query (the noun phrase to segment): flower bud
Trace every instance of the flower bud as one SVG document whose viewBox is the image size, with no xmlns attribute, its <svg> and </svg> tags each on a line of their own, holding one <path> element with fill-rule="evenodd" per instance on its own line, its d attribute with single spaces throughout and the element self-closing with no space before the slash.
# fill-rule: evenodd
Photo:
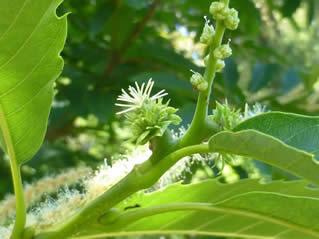
<svg viewBox="0 0 319 239">
<path fill-rule="evenodd" d="M 197 88 L 197 85 L 204 80 L 202 75 L 200 73 L 192 71 L 193 72 L 193 76 L 192 74 L 190 81 L 192 85 L 196 88 Z"/>
<path fill-rule="evenodd" d="M 241 122 L 242 118 L 240 111 L 235 109 L 228 105 L 227 101 L 223 104 L 216 102 L 216 108 L 217 109 L 213 110 L 213 115 L 209 116 L 209 120 L 210 118 L 215 124 L 219 125 L 221 131 L 222 130 L 231 130 L 233 129 Z"/>
<path fill-rule="evenodd" d="M 200 73 L 192 71 L 193 72 L 193 76 L 192 74 L 190 81 L 193 87 L 198 90 L 201 91 L 205 91 L 207 89 L 208 85 L 207 81 L 204 78 Z"/>
<path fill-rule="evenodd" d="M 224 21 L 225 27 L 231 30 L 236 30 L 238 27 L 240 20 L 238 16 L 238 11 L 233 8 L 227 11 L 227 16 Z"/>
<path fill-rule="evenodd" d="M 225 62 L 222 60 L 218 59 L 216 65 L 216 72 L 222 72 L 222 70 L 223 70 L 225 66 Z"/>
<path fill-rule="evenodd" d="M 220 46 L 214 50 L 214 57 L 218 59 L 225 59 L 231 56 L 232 54 L 232 50 L 229 45 L 230 44 L 225 44 Z"/>
<path fill-rule="evenodd" d="M 203 30 L 203 31 L 200 37 L 200 42 L 204 44 L 210 44 L 210 43 L 213 38 L 215 34 L 215 30 L 213 26 L 213 25 L 208 24 L 210 23 L 206 16 L 204 17 L 206 22 L 204 27 Z"/>
<path fill-rule="evenodd" d="M 204 80 L 202 81 L 197 85 L 197 89 L 200 91 L 204 91 L 207 90 L 208 86 L 208 82 Z"/>
<path fill-rule="evenodd" d="M 212 2 L 212 3 L 209 10 L 215 20 L 222 20 L 226 19 L 227 15 L 227 12 L 228 8 L 225 3 L 221 2 Z"/>
</svg>

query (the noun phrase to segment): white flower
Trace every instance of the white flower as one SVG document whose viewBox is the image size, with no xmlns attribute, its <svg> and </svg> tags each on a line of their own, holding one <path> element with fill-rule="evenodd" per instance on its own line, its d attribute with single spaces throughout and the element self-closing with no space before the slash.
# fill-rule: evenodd
<svg viewBox="0 0 319 239">
<path fill-rule="evenodd" d="M 0 238 L 3 239 L 9 239 L 11 234 L 12 228 L 8 228 L 6 227 L 0 226 Z"/>
<path fill-rule="evenodd" d="M 114 105 L 119 106 L 124 108 L 125 109 L 121 111 L 116 114 L 123 114 L 141 107 L 145 101 L 146 100 L 150 100 L 154 101 L 158 99 L 162 98 L 168 94 L 164 91 L 166 90 L 161 90 L 161 91 L 152 96 L 151 97 L 151 93 L 154 83 L 155 82 L 151 79 L 150 78 L 146 85 L 144 82 L 141 86 L 141 88 L 135 81 L 135 89 L 133 86 L 129 86 L 128 91 L 127 93 L 123 88 L 122 90 L 122 94 L 116 99 L 119 101 L 125 103 L 117 103 Z"/>
<path fill-rule="evenodd" d="M 267 108 L 266 106 L 259 103 L 255 103 L 254 105 L 250 106 L 246 103 L 245 106 L 245 110 L 242 116 L 243 120 L 245 120 L 258 115 L 263 113 L 267 112 Z"/>
</svg>

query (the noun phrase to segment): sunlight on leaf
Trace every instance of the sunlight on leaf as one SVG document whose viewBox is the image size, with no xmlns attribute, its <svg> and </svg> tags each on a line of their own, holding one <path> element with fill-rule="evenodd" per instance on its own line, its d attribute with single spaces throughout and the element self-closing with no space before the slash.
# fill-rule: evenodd
<svg viewBox="0 0 319 239">
<path fill-rule="evenodd" d="M 55 13 L 56 9 L 63 0 L 42 0 L 37 2 L 20 0 L 2 0 L 0 4 L 0 106 L 0 123 L 2 135 L 1 140 L 1 146 L 9 155 L 12 160 L 16 159 L 19 165 L 33 157 L 41 145 L 45 134 L 50 110 L 54 92 L 53 88 L 55 80 L 62 70 L 63 65 L 63 61 L 59 54 L 63 47 L 66 36 L 66 17 L 57 17 Z"/>
<path fill-rule="evenodd" d="M 91 225 L 81 231 L 78 238 L 84 239 L 95 238 L 104 238 L 110 236 L 120 236 L 148 234 L 179 234 L 225 236 L 240 238 L 264 239 L 268 238 L 311 239 L 319 238 L 318 209 L 318 190 L 311 190 L 306 188 L 306 183 L 301 181 L 289 182 L 275 182 L 267 184 L 261 184 L 255 180 L 246 180 L 233 184 L 222 184 L 215 180 L 209 180 L 197 184 L 189 185 L 175 184 L 162 191 L 143 195 L 139 194 L 119 205 L 115 211 L 104 218 L 104 225 Z M 135 204 L 135 208 L 126 209 Z"/>
</svg>

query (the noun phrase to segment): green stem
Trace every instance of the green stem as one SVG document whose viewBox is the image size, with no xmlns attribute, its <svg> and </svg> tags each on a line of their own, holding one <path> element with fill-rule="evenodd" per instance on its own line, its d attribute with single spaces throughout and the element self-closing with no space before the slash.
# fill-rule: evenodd
<svg viewBox="0 0 319 239">
<path fill-rule="evenodd" d="M 110 209 L 117 204 L 137 191 L 148 188 L 158 181 L 159 178 L 172 166 L 183 157 L 198 153 L 209 153 L 209 148 L 207 144 L 202 144 L 200 145 L 194 145 L 175 151 L 159 161 L 150 159 L 142 164 L 138 165 L 125 177 L 118 183 L 99 197 L 92 201 L 66 222 L 61 225 L 58 225 L 50 231 L 44 232 L 39 234 L 34 237 L 36 239 L 55 239 L 66 238 L 71 235 L 84 226 L 86 226 L 91 223 L 95 223 Z M 158 162 L 157 164 L 153 164 L 154 161 Z"/>
<path fill-rule="evenodd" d="M 216 32 L 212 42 L 210 46 L 209 54 L 209 58 L 207 64 L 204 76 L 204 79 L 208 82 L 208 86 L 207 90 L 199 93 L 197 104 L 193 120 L 188 130 L 180 142 L 180 145 L 183 146 L 187 145 L 194 144 L 197 137 L 193 137 L 196 135 L 200 135 L 205 133 L 205 127 L 207 119 L 208 109 L 213 84 L 216 73 L 216 67 L 217 59 L 215 58 L 213 53 L 215 49 L 221 45 L 225 31 L 225 27 L 222 21 L 217 21 L 216 28 Z M 224 0 L 225 4 L 229 5 L 229 0 Z"/>
<path fill-rule="evenodd" d="M 23 234 L 26 222 L 26 208 L 22 182 L 20 168 L 16 158 L 12 140 L 10 132 L 3 110 L 1 103 L 0 104 L 0 126 L 3 138 L 6 148 L 6 152 L 10 159 L 10 165 L 12 177 L 15 196 L 16 202 L 16 218 L 12 234 L 10 239 L 21 239 Z"/>
<path fill-rule="evenodd" d="M 11 237 L 11 239 L 21 239 L 23 234 L 26 222 L 26 208 L 22 182 L 20 168 L 12 159 L 11 166 L 11 170 L 13 182 L 15 196 L 16 202 L 16 218 L 13 230 Z"/>
</svg>

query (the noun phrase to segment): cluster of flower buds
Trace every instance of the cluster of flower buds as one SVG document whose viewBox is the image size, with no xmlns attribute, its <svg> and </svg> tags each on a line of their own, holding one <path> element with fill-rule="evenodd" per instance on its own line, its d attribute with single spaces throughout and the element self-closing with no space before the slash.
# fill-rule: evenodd
<svg viewBox="0 0 319 239">
<path fill-rule="evenodd" d="M 214 26 L 210 24 L 210 22 L 206 16 L 204 17 L 205 19 L 205 25 L 203 29 L 203 31 L 200 37 L 200 42 L 204 44 L 208 45 L 210 44 L 212 40 L 215 35 L 215 31 Z"/>
<path fill-rule="evenodd" d="M 238 27 L 240 20 L 238 16 L 238 11 L 236 9 L 232 8 L 228 10 L 227 16 L 224 21 L 224 23 L 227 29 L 232 30 L 236 30 Z"/>
<path fill-rule="evenodd" d="M 220 59 L 218 60 L 223 60 L 231 56 L 232 54 L 232 50 L 229 45 L 230 44 L 224 44 L 220 46 L 215 49 L 213 53 L 215 58 Z"/>
<path fill-rule="evenodd" d="M 207 82 L 201 74 L 197 72 L 191 71 L 193 72 L 193 76 L 192 74 L 190 81 L 193 87 L 198 90 L 200 91 L 204 91 L 207 90 L 208 86 L 208 83 Z"/>
<path fill-rule="evenodd" d="M 236 30 L 238 27 L 240 20 L 238 16 L 238 12 L 234 8 L 230 8 L 223 2 L 213 2 L 210 7 L 210 12 L 215 20 L 219 21 L 223 21 L 226 28 L 232 30 Z"/>
<path fill-rule="evenodd" d="M 227 101 L 223 104 L 216 102 L 216 107 L 213 111 L 213 113 L 209 118 L 216 124 L 220 127 L 220 130 L 231 130 L 237 126 L 242 120 L 242 116 L 241 115 L 240 110 L 235 109 L 230 106 Z"/>
</svg>

